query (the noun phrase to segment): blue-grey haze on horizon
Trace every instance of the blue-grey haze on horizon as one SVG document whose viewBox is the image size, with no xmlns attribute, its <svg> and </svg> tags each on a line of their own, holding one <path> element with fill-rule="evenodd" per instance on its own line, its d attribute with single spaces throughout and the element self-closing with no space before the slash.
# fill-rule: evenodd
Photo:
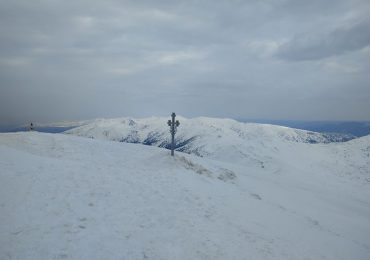
<svg viewBox="0 0 370 260">
<path fill-rule="evenodd" d="M 370 0 L 331 0 L 325 1 L 283 0 L 251 1 L 227 0 L 213 1 L 125 0 L 90 1 L 84 0 L 67 1 L 55 0 L 22 1 L 18 0 L 9 1 L 0 0 L 0 125 L 26 123 L 31 121 L 40 122 L 126 116 L 141 117 L 156 115 L 167 116 L 173 111 L 187 117 L 201 116 L 243 118 L 317 120 L 370 120 Z"/>
</svg>

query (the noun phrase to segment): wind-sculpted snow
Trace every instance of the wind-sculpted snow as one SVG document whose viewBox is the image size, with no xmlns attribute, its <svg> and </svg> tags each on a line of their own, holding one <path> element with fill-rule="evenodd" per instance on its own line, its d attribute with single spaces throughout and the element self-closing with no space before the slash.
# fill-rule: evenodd
<svg viewBox="0 0 370 260">
<path fill-rule="evenodd" d="M 370 137 L 365 137 L 344 143 L 311 145 L 306 143 L 279 141 L 266 132 L 262 150 L 250 149 L 256 154 L 275 147 L 261 164 L 247 164 L 232 160 L 218 161 L 178 152 L 172 158 L 168 150 L 144 145 L 102 141 L 61 134 L 26 133 L 0 134 L 0 259 L 249 259 L 370 259 L 370 177 Z M 143 138 L 139 130 L 136 137 Z M 255 140 L 248 135 L 249 143 Z"/>
</svg>

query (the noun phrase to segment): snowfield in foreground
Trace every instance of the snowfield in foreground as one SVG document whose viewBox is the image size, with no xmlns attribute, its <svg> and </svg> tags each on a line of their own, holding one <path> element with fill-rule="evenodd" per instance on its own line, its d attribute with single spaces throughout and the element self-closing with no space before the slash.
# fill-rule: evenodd
<svg viewBox="0 0 370 260">
<path fill-rule="evenodd" d="M 216 155 L 203 158 L 178 152 L 173 159 L 165 149 L 137 144 L 101 141 L 61 134 L 31 133 L 0 134 L 0 259 L 346 259 L 370 259 L 370 136 L 360 138 L 345 143 L 329 144 L 312 144 L 282 141 L 271 139 L 262 144 L 258 141 L 248 146 L 248 163 L 239 158 L 235 161 L 225 153 L 224 160 L 218 160 Z"/>
</svg>

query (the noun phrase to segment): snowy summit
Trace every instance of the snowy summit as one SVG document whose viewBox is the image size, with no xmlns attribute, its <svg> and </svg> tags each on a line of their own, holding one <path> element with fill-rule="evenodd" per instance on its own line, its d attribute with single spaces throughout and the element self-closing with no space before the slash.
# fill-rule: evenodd
<svg viewBox="0 0 370 260">
<path fill-rule="evenodd" d="M 116 119 L 91 121 L 64 134 L 53 134 L 26 132 L 0 134 L 0 259 L 368 259 L 370 255 L 370 135 L 346 142 L 331 143 L 320 134 L 269 125 L 243 124 L 232 120 L 203 118 L 191 119 L 180 118 L 181 124 L 177 134 L 178 148 L 173 158 L 166 148 L 169 129 L 161 118 L 143 119 Z"/>
</svg>

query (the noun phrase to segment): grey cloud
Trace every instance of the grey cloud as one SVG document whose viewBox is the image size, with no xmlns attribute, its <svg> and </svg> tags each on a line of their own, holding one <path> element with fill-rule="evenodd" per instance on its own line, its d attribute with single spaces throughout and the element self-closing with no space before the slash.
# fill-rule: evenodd
<svg viewBox="0 0 370 260">
<path fill-rule="evenodd" d="M 355 51 L 370 45 L 370 20 L 366 20 L 343 28 L 339 28 L 327 34 L 306 34 L 297 36 L 280 47 L 277 53 L 278 57 L 283 59 L 296 61 L 305 60 L 318 60 L 336 55 L 340 55 L 350 51 Z"/>
<path fill-rule="evenodd" d="M 304 1 L 291 0 L 271 1 L 210 1 L 171 1 L 167 0 L 117 1 L 113 0 L 101 1 L 84 0 L 66 1 L 0 1 L 0 123 L 34 121 L 54 121 L 68 119 L 85 119 L 99 117 L 164 115 L 176 108 L 176 112 L 185 116 L 207 115 L 212 116 L 255 118 L 341 119 L 368 118 L 367 114 L 357 106 L 344 113 L 341 103 L 354 104 L 359 96 L 369 96 L 369 90 L 363 87 L 350 90 L 352 85 L 365 85 L 370 79 L 367 72 L 370 67 L 368 60 L 369 52 L 350 52 L 367 43 L 368 30 L 365 22 L 334 30 L 336 24 L 346 24 L 348 15 L 353 20 L 359 20 L 369 8 L 368 0 Z M 328 57 L 325 64 L 321 61 L 294 63 L 281 60 L 298 60 L 301 48 L 309 48 L 310 57 Z M 298 37 L 278 50 L 279 44 L 286 39 L 292 39 L 301 32 L 313 32 L 324 37 Z M 316 112 L 327 107 L 334 108 L 320 114 Z M 337 98 L 330 99 L 331 92 L 337 92 Z M 370 104 L 363 103 L 363 107 L 370 111 Z M 345 51 L 348 55 L 334 56 Z M 274 55 L 276 51 L 280 55 L 278 60 Z"/>
</svg>

